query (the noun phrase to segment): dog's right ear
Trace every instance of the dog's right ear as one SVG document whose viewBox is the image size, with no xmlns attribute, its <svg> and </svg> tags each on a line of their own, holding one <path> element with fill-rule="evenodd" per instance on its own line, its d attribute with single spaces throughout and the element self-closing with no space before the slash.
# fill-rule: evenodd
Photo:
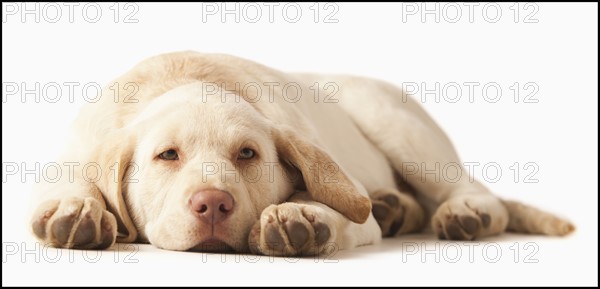
<svg viewBox="0 0 600 289">
<path fill-rule="evenodd" d="M 284 161 L 296 168 L 301 172 L 307 191 L 314 201 L 320 202 L 332 208 L 345 216 L 352 221 L 358 223 L 365 223 L 371 211 L 371 203 L 369 198 L 360 194 L 356 187 L 343 171 L 341 167 L 323 150 L 308 140 L 291 129 L 279 126 L 272 131 L 278 155 L 282 161 Z"/>
<path fill-rule="evenodd" d="M 134 242 L 137 237 L 137 230 L 130 216 L 124 199 L 123 192 L 127 183 L 127 178 L 126 173 L 129 167 L 136 164 L 131 163 L 133 155 L 135 143 L 135 136 L 125 129 L 121 129 L 114 132 L 102 139 L 102 143 L 98 144 L 97 151 L 100 154 L 96 156 L 101 169 L 102 174 L 96 185 L 100 190 L 107 204 L 107 209 L 114 214 L 117 220 L 119 236 L 117 238 L 117 242 L 127 243 Z"/>
</svg>

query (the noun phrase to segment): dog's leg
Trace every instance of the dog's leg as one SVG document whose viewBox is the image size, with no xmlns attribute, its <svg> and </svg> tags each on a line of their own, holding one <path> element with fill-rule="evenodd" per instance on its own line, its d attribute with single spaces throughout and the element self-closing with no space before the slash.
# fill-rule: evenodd
<svg viewBox="0 0 600 289">
<path fill-rule="evenodd" d="M 117 223 L 114 215 L 106 210 L 106 204 L 100 192 L 92 180 L 96 177 L 89 169 L 89 177 L 81 168 L 87 163 L 75 162 L 64 162 L 60 164 L 68 164 L 61 167 L 62 175 L 56 183 L 42 183 L 37 190 L 39 194 L 36 207 L 31 222 L 31 228 L 35 236 L 41 241 L 50 246 L 68 248 L 91 249 L 102 249 L 110 247 L 115 241 L 117 236 Z M 73 172 L 70 175 L 64 172 Z"/>
<path fill-rule="evenodd" d="M 340 105 L 353 119 L 366 136 L 386 155 L 397 172 L 419 193 L 440 206 L 432 217 L 433 230 L 441 237 L 449 239 L 471 239 L 500 233 L 506 230 L 509 218 L 508 212 L 499 199 L 492 195 L 486 187 L 471 178 L 461 162 L 449 139 L 437 125 L 418 104 L 399 89 L 387 84 L 370 80 L 353 79 L 340 81 Z"/>
<path fill-rule="evenodd" d="M 330 254 L 334 251 L 353 248 L 357 246 L 378 243 L 381 239 L 381 233 L 372 214 L 364 224 L 356 224 L 324 204 L 312 201 L 307 193 L 296 193 L 285 203 L 269 206 L 263 211 L 260 218 L 254 226 L 249 235 L 249 244 L 252 252 L 268 255 L 283 256 L 301 256 L 325 254 Z"/>
<path fill-rule="evenodd" d="M 382 235 L 385 237 L 420 231 L 424 227 L 426 215 L 423 207 L 416 201 L 414 197 L 409 194 L 401 192 L 395 189 L 382 189 L 369 193 L 372 200 L 372 211 L 374 216 L 382 231 Z"/>
<path fill-rule="evenodd" d="M 505 230 L 509 219 L 508 212 L 499 199 L 492 195 L 488 189 L 480 183 L 472 179 L 460 161 L 452 145 L 444 135 L 440 135 L 440 131 L 432 128 L 408 111 L 398 109 L 380 113 L 380 126 L 388 129 L 370 134 L 371 140 L 387 155 L 395 169 L 401 176 L 405 180 L 420 193 L 440 205 L 432 218 L 433 230 L 441 237 L 449 239 L 469 239 L 497 234 Z"/>
</svg>

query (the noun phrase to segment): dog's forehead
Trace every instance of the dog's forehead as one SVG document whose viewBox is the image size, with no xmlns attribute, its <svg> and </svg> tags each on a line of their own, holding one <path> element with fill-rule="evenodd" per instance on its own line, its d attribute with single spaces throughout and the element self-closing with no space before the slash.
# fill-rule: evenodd
<svg viewBox="0 0 600 289">
<path fill-rule="evenodd" d="M 134 121 L 128 125 L 134 130 L 138 128 L 145 133 L 142 141 L 154 143 L 148 147 L 154 146 L 158 143 L 176 143 L 181 146 L 209 147 L 226 149 L 229 144 L 234 145 L 242 139 L 260 140 L 261 145 L 268 145 L 264 141 L 270 139 L 271 127 L 268 121 L 252 105 L 236 95 L 232 92 L 217 91 L 211 90 L 207 92 L 205 86 L 200 82 L 176 88 L 154 99 Z"/>
<path fill-rule="evenodd" d="M 191 121 L 221 124 L 232 123 L 239 125 L 245 124 L 254 126 L 258 123 L 264 123 L 264 119 L 261 116 L 251 105 L 238 95 L 233 92 L 223 90 L 211 83 L 197 82 L 175 88 L 154 99 L 132 123 L 133 125 L 151 119 L 161 118 L 165 121 Z"/>
</svg>

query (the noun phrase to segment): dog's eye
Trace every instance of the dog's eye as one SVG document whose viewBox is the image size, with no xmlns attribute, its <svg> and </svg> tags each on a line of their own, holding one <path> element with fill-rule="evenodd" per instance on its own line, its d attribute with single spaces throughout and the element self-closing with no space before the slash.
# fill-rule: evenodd
<svg viewBox="0 0 600 289">
<path fill-rule="evenodd" d="M 161 159 L 166 160 L 178 160 L 178 156 L 177 152 L 173 149 L 169 149 L 169 150 L 163 152 L 157 156 Z"/>
<path fill-rule="evenodd" d="M 238 159 L 250 159 L 254 157 L 255 155 L 255 151 L 249 148 L 244 148 L 240 150 L 238 157 Z"/>
</svg>

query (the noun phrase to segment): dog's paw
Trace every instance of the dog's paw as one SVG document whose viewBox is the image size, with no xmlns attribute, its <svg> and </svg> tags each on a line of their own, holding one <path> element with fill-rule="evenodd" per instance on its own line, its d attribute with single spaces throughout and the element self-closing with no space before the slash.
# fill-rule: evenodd
<svg viewBox="0 0 600 289">
<path fill-rule="evenodd" d="M 476 238 L 498 234 L 504 232 L 508 223 L 508 213 L 505 208 L 497 198 L 487 195 L 466 195 L 454 197 L 443 203 L 432 217 L 432 227 L 438 238 L 450 240 L 473 240 Z"/>
<path fill-rule="evenodd" d="M 416 231 L 422 228 L 425 216 L 422 208 L 412 196 L 398 192 L 397 190 L 388 189 L 384 189 L 373 192 L 370 196 L 372 201 L 372 211 L 373 215 L 381 229 L 384 237 Z"/>
<path fill-rule="evenodd" d="M 104 249 L 109 247 L 115 242 L 117 234 L 117 225 L 116 220 L 113 214 L 104 209 L 100 202 L 94 198 L 90 197 L 86 198 L 68 198 L 61 200 L 52 200 L 42 203 L 37 209 L 31 222 L 33 232 L 37 238 L 50 246 L 64 248 L 89 249 Z"/>
<path fill-rule="evenodd" d="M 298 256 L 317 255 L 323 252 L 326 248 L 325 244 L 334 239 L 335 232 L 334 227 L 323 209 L 312 205 L 307 205 L 295 203 L 286 203 L 278 205 L 272 205 L 266 208 L 262 213 L 260 218 L 251 230 L 249 237 L 249 245 L 252 252 L 256 254 L 261 254 L 275 256 Z"/>
<path fill-rule="evenodd" d="M 373 215 L 381 229 L 383 237 L 392 236 L 396 234 L 402 226 L 404 222 L 405 209 L 400 200 L 399 193 L 394 191 L 380 190 L 371 194 L 372 206 L 372 211 Z"/>
</svg>

